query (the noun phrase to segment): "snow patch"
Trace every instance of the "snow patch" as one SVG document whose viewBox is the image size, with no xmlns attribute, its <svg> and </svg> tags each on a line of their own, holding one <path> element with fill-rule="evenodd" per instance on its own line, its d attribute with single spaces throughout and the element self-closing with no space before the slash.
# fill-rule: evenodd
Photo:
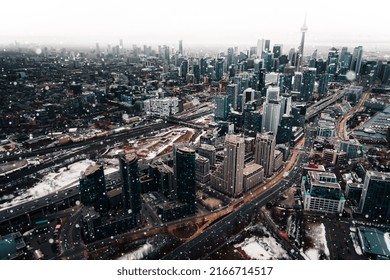
<svg viewBox="0 0 390 280">
<path fill-rule="evenodd" d="M 145 244 L 136 250 L 127 254 L 124 255 L 117 259 L 120 260 L 139 260 L 143 258 L 149 254 L 153 251 L 154 247 L 152 244 L 147 243 Z"/>
<path fill-rule="evenodd" d="M 245 239 L 242 243 L 234 245 L 235 248 L 240 248 L 252 259 L 262 260 L 281 259 L 290 259 L 287 253 L 277 241 L 273 237 L 269 235 L 269 232 L 267 232 L 266 228 L 262 227 L 262 229 L 266 235 L 270 237 L 263 236 L 263 237 L 254 236 L 250 238 Z"/>
<path fill-rule="evenodd" d="M 352 241 L 355 251 L 358 255 L 363 255 L 362 250 L 357 240 L 357 237 L 356 232 L 350 232 L 350 234 Z"/>
<path fill-rule="evenodd" d="M 388 249 L 390 252 L 390 233 L 388 232 L 387 231 L 384 235 L 384 239 Z"/>
<path fill-rule="evenodd" d="M 310 248 L 305 251 L 305 253 L 310 259 L 315 260 L 319 260 L 322 252 L 326 255 L 327 259 L 329 259 L 330 253 L 327 244 L 325 227 L 323 223 L 319 224 L 320 225 L 313 224 L 307 234 L 311 239 L 314 247 Z"/>
<path fill-rule="evenodd" d="M 60 168 L 58 173 L 54 172 L 51 172 L 45 176 L 44 176 L 42 180 L 31 188 L 25 191 L 22 195 L 15 197 L 12 201 L 1 204 L 0 208 L 4 208 L 8 207 L 15 206 L 22 203 L 39 198 L 62 189 L 68 188 L 77 185 L 80 177 L 81 172 L 86 170 L 89 166 L 95 164 L 95 162 L 87 159 L 71 164 L 67 167 Z"/>
</svg>

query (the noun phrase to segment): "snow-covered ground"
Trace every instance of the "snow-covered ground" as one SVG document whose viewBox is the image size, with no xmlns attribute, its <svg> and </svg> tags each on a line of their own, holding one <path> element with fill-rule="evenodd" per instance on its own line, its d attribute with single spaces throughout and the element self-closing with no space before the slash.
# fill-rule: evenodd
<svg viewBox="0 0 390 280">
<path fill-rule="evenodd" d="M 359 244 L 357 239 L 358 239 L 357 235 L 356 234 L 356 228 L 351 228 L 351 230 L 350 234 L 353 244 L 355 251 L 358 255 L 362 255 L 362 250 Z"/>
<path fill-rule="evenodd" d="M 170 142 L 160 147 L 157 151 L 153 151 L 149 152 L 147 157 L 145 158 L 148 160 L 152 159 L 154 158 L 168 147 L 173 145 L 177 139 L 178 140 L 183 134 L 177 134 L 179 135 L 174 135 L 176 136 L 172 138 Z M 194 130 L 190 128 L 175 128 L 174 131 L 191 131 L 193 134 L 194 132 Z"/>
<path fill-rule="evenodd" d="M 390 252 L 390 233 L 388 232 L 387 231 L 384 235 L 384 239 L 388 249 Z"/>
<path fill-rule="evenodd" d="M 43 179 L 38 183 L 21 195 L 14 198 L 12 201 L 1 204 L 0 208 L 5 208 L 13 206 L 53 193 L 58 190 L 77 185 L 80 177 L 81 172 L 86 170 L 90 165 L 95 164 L 95 162 L 91 160 L 87 159 L 85 160 L 79 161 L 69 165 L 68 168 L 64 167 L 60 169 L 58 173 L 52 172 L 43 177 Z M 112 173 L 118 169 L 111 168 L 107 170 Z"/>
<path fill-rule="evenodd" d="M 277 241 L 270 234 L 265 227 L 261 227 L 264 233 L 264 235 L 268 235 L 270 237 L 262 236 L 263 237 L 254 236 L 247 238 L 241 243 L 234 245 L 235 248 L 240 248 L 252 259 L 262 260 L 281 259 L 290 259 L 287 253 Z"/>
<path fill-rule="evenodd" d="M 154 250 L 154 246 L 151 244 L 147 243 L 145 244 L 136 250 L 126 254 L 117 259 L 119 260 L 139 260 L 143 258 L 153 251 Z"/>
<path fill-rule="evenodd" d="M 330 253 L 327 244 L 325 227 L 323 223 L 319 224 L 312 224 L 310 228 L 310 230 L 306 231 L 306 235 L 310 237 L 312 241 L 313 245 L 314 246 L 310 248 L 305 251 L 305 254 L 312 260 L 319 260 L 321 255 L 322 254 L 326 254 L 325 255 L 329 260 Z"/>
</svg>

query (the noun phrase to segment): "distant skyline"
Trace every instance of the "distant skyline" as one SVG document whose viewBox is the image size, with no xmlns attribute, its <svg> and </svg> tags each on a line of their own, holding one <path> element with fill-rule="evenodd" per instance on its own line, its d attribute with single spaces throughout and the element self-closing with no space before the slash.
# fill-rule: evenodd
<svg viewBox="0 0 390 280">
<path fill-rule="evenodd" d="M 243 0 L 233 3 L 229 1 L 212 1 L 208 0 L 186 1 L 173 0 L 159 1 L 154 0 L 142 1 L 113 0 L 109 1 L 53 0 L 21 0 L 2 3 L 2 15 L 0 19 L 0 44 L 33 42 L 38 43 L 91 45 L 97 42 L 103 46 L 109 43 L 116 46 L 122 38 L 126 48 L 134 44 L 178 44 L 178 40 L 183 40 L 183 46 L 242 45 L 255 46 L 258 38 L 270 39 L 272 44 L 283 44 L 298 47 L 300 40 L 300 29 L 307 13 L 307 25 L 306 46 L 322 45 L 352 46 L 361 44 L 375 50 L 390 49 L 390 31 L 386 14 L 388 10 L 383 1 L 375 0 L 365 2 L 357 1 L 352 2 L 335 0 L 321 1 L 300 0 L 258 1 Z"/>
</svg>

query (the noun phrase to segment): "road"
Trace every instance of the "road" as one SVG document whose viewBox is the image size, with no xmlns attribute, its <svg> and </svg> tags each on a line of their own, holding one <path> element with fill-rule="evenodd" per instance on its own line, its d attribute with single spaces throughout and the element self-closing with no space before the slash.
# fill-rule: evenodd
<svg viewBox="0 0 390 280">
<path fill-rule="evenodd" d="M 348 120 L 361 110 L 364 105 L 365 101 L 369 98 L 369 93 L 365 92 L 367 93 L 362 94 L 364 95 L 360 98 L 359 102 L 352 110 L 342 117 L 342 118 L 339 122 L 337 128 L 338 137 L 342 140 L 348 140 L 349 138 L 346 128 L 346 124 Z"/>
</svg>

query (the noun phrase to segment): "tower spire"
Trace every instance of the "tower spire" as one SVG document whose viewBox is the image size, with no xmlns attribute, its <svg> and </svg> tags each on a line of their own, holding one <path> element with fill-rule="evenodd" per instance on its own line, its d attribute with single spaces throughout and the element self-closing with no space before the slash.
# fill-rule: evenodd
<svg viewBox="0 0 390 280">
<path fill-rule="evenodd" d="M 301 41 L 299 48 L 299 55 L 297 69 L 300 70 L 301 70 L 303 56 L 304 54 L 304 49 L 305 37 L 305 33 L 306 33 L 308 29 L 306 23 L 307 19 L 307 15 L 305 13 L 304 23 L 301 29 L 302 34 Z"/>
</svg>

